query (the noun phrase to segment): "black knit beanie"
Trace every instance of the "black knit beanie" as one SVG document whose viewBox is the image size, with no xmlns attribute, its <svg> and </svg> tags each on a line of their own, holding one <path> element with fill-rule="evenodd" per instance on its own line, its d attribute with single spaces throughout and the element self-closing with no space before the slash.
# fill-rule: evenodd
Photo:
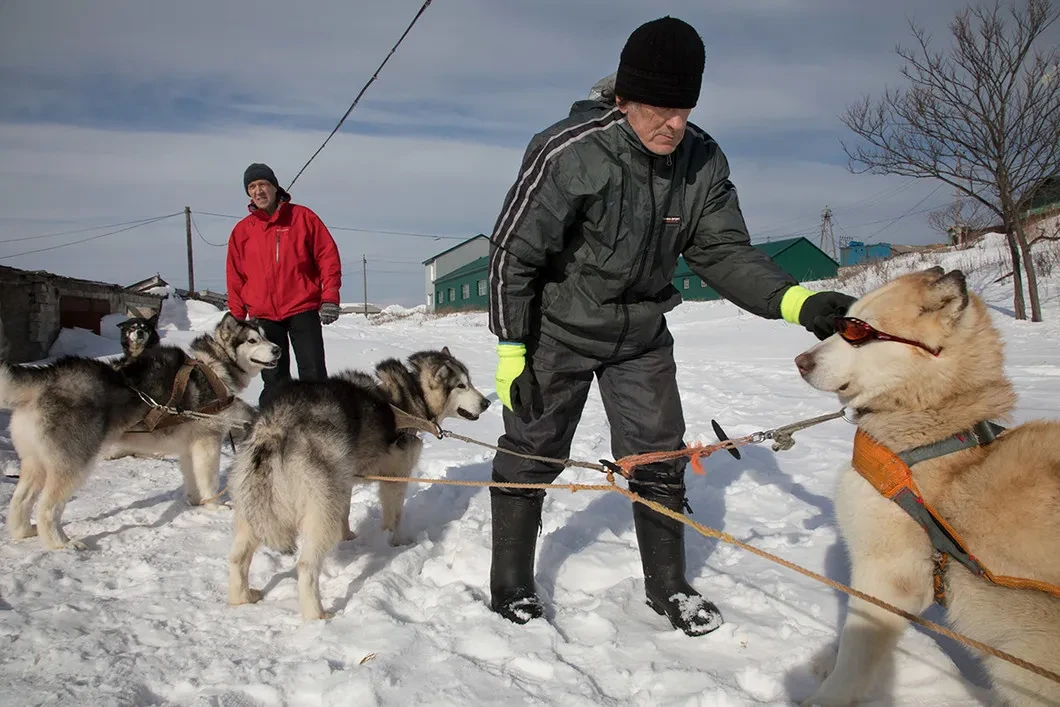
<svg viewBox="0 0 1060 707">
<path fill-rule="evenodd" d="M 698 102 L 705 62 L 705 51 L 703 41 L 692 26 L 681 20 L 667 16 L 646 23 L 635 29 L 628 39 L 621 53 L 614 89 L 616 95 L 626 100 L 664 108 L 693 108 Z"/>
<path fill-rule="evenodd" d="M 253 163 L 246 169 L 243 177 L 244 191 L 248 193 L 248 188 L 251 183 L 258 180 L 265 180 L 269 182 L 280 191 L 280 188 L 276 177 L 272 169 L 264 163 Z"/>
</svg>

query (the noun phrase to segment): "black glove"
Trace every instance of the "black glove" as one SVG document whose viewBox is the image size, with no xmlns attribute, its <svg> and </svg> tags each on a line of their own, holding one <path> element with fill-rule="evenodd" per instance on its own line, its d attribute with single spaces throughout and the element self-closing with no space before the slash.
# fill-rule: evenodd
<svg viewBox="0 0 1060 707">
<path fill-rule="evenodd" d="M 510 391 L 512 411 L 525 422 L 535 419 L 543 415 L 543 399 L 531 366 L 527 365 L 524 369 L 513 381 Z"/>
<path fill-rule="evenodd" d="M 835 325 L 836 319 L 845 315 L 849 307 L 855 302 L 856 298 L 839 292 L 829 291 L 823 291 L 810 296 L 803 304 L 799 313 L 799 323 L 821 340 L 825 339 L 835 333 L 836 329 Z"/>
</svg>

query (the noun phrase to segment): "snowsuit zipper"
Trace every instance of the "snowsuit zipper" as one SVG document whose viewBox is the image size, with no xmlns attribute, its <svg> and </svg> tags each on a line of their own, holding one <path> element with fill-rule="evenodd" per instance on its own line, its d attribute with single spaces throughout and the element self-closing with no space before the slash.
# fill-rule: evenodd
<svg viewBox="0 0 1060 707">
<path fill-rule="evenodd" d="M 649 255 L 655 242 L 656 220 L 656 202 L 654 190 L 654 170 L 655 158 L 648 158 L 648 176 L 647 180 L 651 205 L 649 225 L 645 245 L 638 260 L 638 265 L 631 283 L 622 294 L 623 325 L 611 356 L 612 360 L 617 356 L 628 333 L 630 321 L 629 308 L 630 293 L 637 285 L 643 273 Z M 670 164 L 672 158 L 668 154 L 666 163 Z"/>
</svg>

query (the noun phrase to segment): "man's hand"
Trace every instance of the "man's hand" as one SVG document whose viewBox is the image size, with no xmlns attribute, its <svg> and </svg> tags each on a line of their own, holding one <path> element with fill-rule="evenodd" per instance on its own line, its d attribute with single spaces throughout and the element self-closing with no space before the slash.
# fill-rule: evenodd
<svg viewBox="0 0 1060 707">
<path fill-rule="evenodd" d="M 328 325 L 335 322 L 338 318 L 340 313 L 339 305 L 334 303 L 323 303 L 319 309 L 319 314 L 320 320 L 323 325 Z"/>
<path fill-rule="evenodd" d="M 543 402 L 533 372 L 526 362 L 526 346 L 520 343 L 500 342 L 498 346 L 498 365 L 495 378 L 498 397 L 503 405 L 525 421 L 543 415 Z"/>
<path fill-rule="evenodd" d="M 850 306 L 855 302 L 856 298 L 839 292 L 825 291 L 810 295 L 803 303 L 798 315 L 799 323 L 819 339 L 823 340 L 835 333 L 836 329 L 835 323 L 837 318 L 844 316 Z"/>
</svg>

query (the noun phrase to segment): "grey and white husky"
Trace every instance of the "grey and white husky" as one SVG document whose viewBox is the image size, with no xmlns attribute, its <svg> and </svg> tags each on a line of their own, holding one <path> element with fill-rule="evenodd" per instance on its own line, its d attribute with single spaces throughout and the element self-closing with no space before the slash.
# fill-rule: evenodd
<svg viewBox="0 0 1060 707">
<path fill-rule="evenodd" d="M 409 414 L 438 423 L 453 416 L 475 421 L 489 406 L 489 401 L 472 385 L 467 368 L 446 349 L 413 353 L 405 364 L 393 358 L 382 361 L 375 367 L 375 377 L 356 371 L 346 371 L 319 382 L 292 381 L 262 406 L 246 443 L 240 448 L 228 482 L 234 505 L 234 537 L 229 559 L 228 601 L 232 605 L 258 602 L 262 592 L 249 587 L 249 567 L 259 543 L 285 554 L 294 554 L 299 537 L 303 541 L 297 564 L 300 611 L 306 620 L 326 618 L 319 595 L 319 577 L 325 556 L 342 540 L 355 537 L 348 526 L 352 488 L 364 476 L 411 477 L 423 446 L 415 430 L 400 429 L 392 405 Z M 383 530 L 392 532 L 391 544 L 403 544 L 400 525 L 407 483 L 379 482 Z"/>
<path fill-rule="evenodd" d="M 137 390 L 163 404 L 169 400 L 177 374 L 189 355 L 208 366 L 233 396 L 244 390 L 252 378 L 264 368 L 275 367 L 280 356 L 279 348 L 267 340 L 256 323 L 237 320 L 228 312 L 212 333 L 200 335 L 190 344 L 188 353 L 173 345 L 152 346 L 117 370 L 104 360 L 70 355 L 43 366 L 15 365 L 0 360 L 0 407 L 13 410 L 10 425 L 13 445 L 21 461 L 19 480 L 10 503 L 6 527 L 14 540 L 39 535 L 45 547 L 85 549 L 84 543 L 67 537 L 60 520 L 66 503 L 87 477 L 98 459 L 115 445 L 132 453 L 179 455 L 188 502 L 197 505 L 217 494 L 222 436 L 234 425 L 250 423 L 251 407 L 239 401 L 208 419 L 188 419 L 180 424 L 142 432 L 133 430 L 150 409 Z M 180 406 L 194 411 L 217 398 L 204 372 L 195 368 L 189 378 Z M 31 512 L 39 497 L 36 526 L 31 525 Z"/>
</svg>

